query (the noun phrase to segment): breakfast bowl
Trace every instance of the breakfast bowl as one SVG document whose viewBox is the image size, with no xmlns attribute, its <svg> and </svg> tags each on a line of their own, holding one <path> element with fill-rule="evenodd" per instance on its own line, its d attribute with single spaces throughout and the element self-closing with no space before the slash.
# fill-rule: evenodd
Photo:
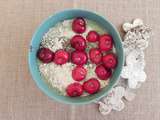
<svg viewBox="0 0 160 120">
<path fill-rule="evenodd" d="M 46 19 L 37 29 L 33 36 L 32 40 L 30 44 L 29 56 L 28 60 L 29 64 L 29 69 L 33 78 L 33 79 L 41 91 L 42 91 L 48 96 L 52 99 L 56 100 L 63 103 L 72 104 L 86 104 L 94 102 L 98 100 L 107 95 L 107 94 L 118 81 L 122 68 L 124 61 L 124 56 L 123 49 L 120 36 L 118 32 L 114 26 L 106 19 L 92 12 L 84 10 L 74 9 L 70 9 L 72 10 L 66 10 L 55 14 Z M 103 88 L 98 92 L 94 94 L 85 96 L 83 97 L 72 97 L 66 96 L 59 94 L 56 89 L 52 88 L 51 90 L 50 86 L 45 81 L 40 72 L 37 60 L 37 52 L 39 49 L 41 42 L 42 39 L 46 32 L 48 32 L 50 28 L 55 26 L 58 22 L 70 19 L 78 18 L 77 17 L 85 18 L 86 19 L 91 20 L 97 23 L 104 28 L 107 32 L 109 34 L 112 36 L 114 44 L 114 48 L 116 52 L 118 62 L 116 68 L 115 68 L 109 81 L 107 86 Z"/>
</svg>

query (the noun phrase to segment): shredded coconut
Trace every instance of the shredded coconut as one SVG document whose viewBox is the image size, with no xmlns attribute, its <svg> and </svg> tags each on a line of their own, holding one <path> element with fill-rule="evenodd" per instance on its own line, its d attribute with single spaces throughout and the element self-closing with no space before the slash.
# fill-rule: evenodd
<svg viewBox="0 0 160 120">
<path fill-rule="evenodd" d="M 48 32 L 44 35 L 42 40 L 41 42 L 41 46 L 44 47 L 48 48 L 52 50 L 54 52 L 59 49 L 63 49 L 63 43 L 69 40 L 69 38 L 75 34 L 74 32 L 70 30 L 71 28 L 70 26 L 71 20 L 66 20 L 61 23 L 56 24 L 54 27 L 50 28 Z"/>
<path fill-rule="evenodd" d="M 74 82 L 74 79 L 73 81 L 71 73 L 74 66 L 72 65 L 74 64 L 68 63 L 67 63 L 63 65 L 59 66 L 61 65 L 57 65 L 53 63 L 49 63 L 51 64 L 40 64 L 39 68 L 41 73 L 44 75 L 47 80 L 52 86 L 52 87 L 56 88 L 61 92 L 65 94 L 65 90 L 68 85 Z"/>
</svg>

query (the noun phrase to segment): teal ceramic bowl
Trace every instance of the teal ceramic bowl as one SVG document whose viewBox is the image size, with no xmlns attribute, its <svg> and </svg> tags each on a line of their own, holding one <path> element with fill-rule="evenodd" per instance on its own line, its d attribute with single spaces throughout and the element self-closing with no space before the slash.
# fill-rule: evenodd
<svg viewBox="0 0 160 120">
<path fill-rule="evenodd" d="M 106 19 L 96 14 L 85 10 L 72 9 L 70 10 L 66 10 L 53 15 L 46 19 L 37 29 L 33 36 L 30 46 L 29 55 L 29 60 L 28 58 L 29 64 L 29 68 L 34 81 L 35 81 L 38 87 L 47 95 L 51 98 L 60 102 L 70 104 L 85 104 L 93 102 L 101 98 L 107 94 L 115 84 L 117 82 L 121 72 L 123 64 L 124 59 L 124 55 L 122 45 L 120 36 L 118 32 L 114 26 Z M 76 17 L 83 17 L 92 20 L 96 22 L 100 25 L 104 27 L 113 38 L 115 47 L 117 53 L 118 59 L 118 65 L 114 71 L 108 86 L 107 86 L 99 91 L 98 93 L 84 97 L 79 97 L 73 98 L 65 96 L 62 96 L 57 93 L 55 89 L 51 90 L 41 76 L 39 71 L 37 62 L 36 55 L 38 49 L 43 35 L 52 27 L 57 23 L 64 20 L 69 19 L 75 18 Z"/>
</svg>

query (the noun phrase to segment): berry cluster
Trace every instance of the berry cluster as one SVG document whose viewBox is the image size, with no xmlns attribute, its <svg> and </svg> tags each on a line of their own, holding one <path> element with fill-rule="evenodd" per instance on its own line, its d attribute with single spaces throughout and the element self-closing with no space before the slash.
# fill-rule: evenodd
<svg viewBox="0 0 160 120">
<path fill-rule="evenodd" d="M 83 85 L 82 85 L 78 82 L 81 81 L 85 79 L 87 74 L 87 70 L 82 66 L 88 62 L 88 58 L 90 60 L 92 64 L 96 64 L 97 65 L 95 71 L 96 74 L 99 79 L 103 80 L 107 80 L 112 75 L 112 71 L 116 66 L 118 61 L 116 55 L 113 53 L 109 53 L 107 54 L 105 53 L 113 49 L 113 40 L 111 36 L 107 34 L 100 35 L 95 31 L 89 31 L 85 39 L 82 35 L 80 35 L 86 31 L 86 21 L 82 18 L 78 17 L 73 20 L 72 25 L 72 30 L 77 34 L 73 36 L 70 40 L 71 47 L 75 49 L 75 50 L 70 53 L 65 50 L 57 50 L 55 53 L 50 50 L 47 48 L 41 48 L 38 50 L 37 57 L 44 63 L 49 63 L 53 61 L 55 64 L 60 65 L 67 63 L 69 61 L 70 61 L 77 66 L 72 70 L 72 77 L 76 82 L 73 83 L 69 85 L 66 89 L 67 95 L 71 97 L 74 97 L 79 96 L 83 94 L 83 90 L 90 94 L 93 94 L 99 91 L 100 87 L 100 85 L 99 81 L 95 78 L 91 78 L 83 83 Z M 87 46 L 87 42 L 98 43 L 98 44 L 97 48 L 90 48 L 88 55 L 86 51 L 85 51 Z"/>
</svg>

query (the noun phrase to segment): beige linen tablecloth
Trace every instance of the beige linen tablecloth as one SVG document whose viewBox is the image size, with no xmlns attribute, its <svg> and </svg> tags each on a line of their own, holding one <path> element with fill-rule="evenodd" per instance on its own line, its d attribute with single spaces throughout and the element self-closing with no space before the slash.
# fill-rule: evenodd
<svg viewBox="0 0 160 120">
<path fill-rule="evenodd" d="M 160 120 L 160 0 L 0 0 L 0 120 Z M 94 104 L 79 106 L 72 106 L 61 104 L 50 99 L 39 90 L 32 79 L 28 69 L 28 63 L 27 65 L 29 43 L 34 32 L 36 28 L 45 18 L 54 13 L 68 8 L 79 8 L 86 9 L 97 12 L 102 15 L 108 19 L 121 31 L 121 24 L 125 21 L 130 21 L 134 18 L 138 17 L 143 19 L 145 23 L 152 27 L 154 36 L 150 42 L 149 48 L 146 50 L 145 55 L 147 66 L 146 65 L 147 80 L 137 92 L 136 98 L 133 102 L 127 103 L 125 109 L 121 112 L 113 112 L 107 116 L 103 116 L 99 113 L 96 105 Z"/>
</svg>

